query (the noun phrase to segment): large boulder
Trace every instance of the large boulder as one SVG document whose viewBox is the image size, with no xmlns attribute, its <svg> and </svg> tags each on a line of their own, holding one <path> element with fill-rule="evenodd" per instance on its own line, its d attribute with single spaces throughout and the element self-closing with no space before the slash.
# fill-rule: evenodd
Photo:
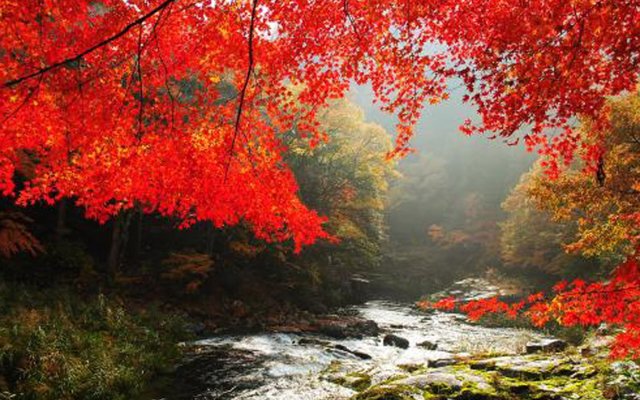
<svg viewBox="0 0 640 400">
<path fill-rule="evenodd" d="M 560 339 L 540 339 L 542 340 L 533 341 L 526 344 L 526 353 L 530 354 L 542 352 L 560 352 L 565 350 L 567 346 L 566 342 Z"/>
<path fill-rule="evenodd" d="M 386 346 L 393 346 L 401 348 L 406 349 L 409 347 L 409 341 L 406 339 L 396 335 L 392 334 L 387 334 L 383 339 L 383 345 Z"/>
</svg>

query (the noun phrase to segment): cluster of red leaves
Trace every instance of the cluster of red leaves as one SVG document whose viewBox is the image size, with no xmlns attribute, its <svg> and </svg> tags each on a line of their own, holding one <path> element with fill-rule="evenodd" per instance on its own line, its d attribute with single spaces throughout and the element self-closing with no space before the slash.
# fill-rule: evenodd
<svg viewBox="0 0 640 400">
<path fill-rule="evenodd" d="M 0 0 L 0 191 L 22 204 L 71 197 L 87 209 L 88 216 L 103 220 L 137 203 L 147 210 L 178 217 L 188 224 L 198 220 L 211 220 L 218 226 L 247 222 L 262 239 L 295 241 L 297 248 L 327 235 L 322 229 L 323 219 L 300 203 L 294 178 L 282 159 L 281 132 L 293 129 L 308 136 L 312 145 L 326 136 L 318 130 L 316 113 L 329 99 L 343 97 L 352 82 L 371 85 L 383 109 L 399 116 L 394 157 L 410 152 L 408 143 L 425 102 L 434 103 L 447 98 L 447 79 L 462 79 L 481 118 L 480 124 L 467 123 L 462 130 L 513 137 L 522 126 L 532 127 L 525 143 L 550 156 L 549 172 L 557 173 L 559 159 L 570 160 L 579 143 L 569 123 L 577 113 L 597 117 L 602 110 L 605 96 L 633 88 L 637 81 L 640 43 L 640 10 L 634 2 L 596 0 L 528 2 L 472 0 L 462 2 L 363 0 L 292 1 L 268 0 L 202 2 L 191 0 Z M 14 187 L 14 172 L 24 170 L 25 157 L 36 166 L 26 177 L 26 187 Z M 289 89 L 293 84 L 302 88 L 295 101 Z M 546 136 L 550 129 L 561 129 L 557 137 Z"/>
<path fill-rule="evenodd" d="M 544 293 L 536 293 L 517 303 L 507 303 L 497 297 L 461 302 L 453 298 L 446 298 L 434 303 L 418 302 L 418 307 L 426 309 L 431 308 L 450 311 L 456 309 L 468 315 L 471 320 L 476 321 L 488 314 L 504 314 L 509 318 L 526 317 L 535 325 L 541 327 L 551 322 L 555 322 L 562 326 L 580 326 L 584 327 L 597 326 L 604 323 L 621 328 L 621 332 L 617 334 L 611 349 L 611 356 L 615 358 L 631 357 L 640 358 L 640 267 L 638 257 L 633 256 L 616 268 L 609 281 L 588 283 L 579 279 L 570 282 L 562 281 L 555 285 L 552 294 L 546 297 Z"/>
</svg>

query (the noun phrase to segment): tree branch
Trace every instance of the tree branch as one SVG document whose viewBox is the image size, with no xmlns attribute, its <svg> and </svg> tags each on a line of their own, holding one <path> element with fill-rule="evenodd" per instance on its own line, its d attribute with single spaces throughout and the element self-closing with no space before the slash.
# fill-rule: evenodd
<svg viewBox="0 0 640 400">
<path fill-rule="evenodd" d="M 135 27 L 139 25 L 157 13 L 163 10 L 168 6 L 178 0 L 164 0 L 162 3 L 144 15 L 130 23 L 117 33 L 107 38 L 93 46 L 85 50 L 73 57 L 62 60 L 49 65 L 29 74 L 4 82 L 1 87 L 4 88 L 9 88 L 29 79 L 42 75 L 52 70 L 68 64 L 74 62 L 78 61 L 85 56 L 106 45 L 118 39 L 123 36 Z"/>
<path fill-rule="evenodd" d="M 226 182 L 230 165 L 233 155 L 236 140 L 240 129 L 242 114 L 246 93 L 253 69 L 254 65 L 253 46 L 254 29 L 258 0 L 253 0 L 252 5 L 250 24 L 248 40 L 248 54 L 249 62 L 246 75 L 243 86 L 240 93 L 234 128 L 234 133 L 229 151 L 229 158 L 225 169 L 224 180 Z"/>
</svg>

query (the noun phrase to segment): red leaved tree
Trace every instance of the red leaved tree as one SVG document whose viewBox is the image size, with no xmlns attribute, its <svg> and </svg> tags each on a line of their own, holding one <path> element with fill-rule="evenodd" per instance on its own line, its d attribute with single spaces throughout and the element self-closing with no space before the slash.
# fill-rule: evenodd
<svg viewBox="0 0 640 400">
<path fill-rule="evenodd" d="M 324 138 L 315 115 L 330 99 L 342 97 L 352 82 L 371 85 L 383 108 L 399 116 L 394 156 L 406 155 L 413 127 L 425 102 L 435 103 L 447 97 L 448 78 L 461 78 L 482 120 L 464 123 L 462 130 L 500 136 L 512 143 L 519 140 L 522 127 L 526 144 L 551 156 L 547 170 L 556 175 L 561 161 L 569 160 L 581 144 L 571 125 L 573 115 L 586 114 L 597 120 L 603 109 L 605 96 L 633 88 L 638 79 L 640 52 L 640 12 L 637 2 L 619 0 L 522 2 L 484 0 L 454 1 L 391 1 L 369 0 L 283 1 L 267 0 L 202 2 L 194 0 L 0 0 L 0 190 L 21 204 L 72 198 L 93 218 L 104 220 L 139 203 L 145 211 L 180 217 L 186 224 L 208 219 L 218 226 L 246 221 L 260 238 L 282 241 L 292 239 L 298 248 L 324 236 L 322 218 L 299 201 L 295 179 L 282 160 L 283 147 L 278 133 L 294 129 L 313 143 Z M 13 178 L 25 153 L 35 165 L 33 176 L 17 188 Z M 291 97 L 290 84 L 304 87 L 296 103 Z M 604 150 L 594 144 L 587 158 L 597 160 Z"/>
</svg>

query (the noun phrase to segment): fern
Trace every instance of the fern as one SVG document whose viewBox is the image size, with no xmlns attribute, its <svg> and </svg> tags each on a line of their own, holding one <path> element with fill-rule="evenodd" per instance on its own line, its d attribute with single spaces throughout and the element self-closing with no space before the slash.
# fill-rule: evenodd
<svg viewBox="0 0 640 400">
<path fill-rule="evenodd" d="M 43 247 L 40 243 L 29 231 L 26 225 L 32 222 L 32 220 L 20 212 L 0 212 L 0 255 L 6 258 L 8 258 L 20 252 L 27 252 L 33 255 L 44 251 Z"/>
</svg>

